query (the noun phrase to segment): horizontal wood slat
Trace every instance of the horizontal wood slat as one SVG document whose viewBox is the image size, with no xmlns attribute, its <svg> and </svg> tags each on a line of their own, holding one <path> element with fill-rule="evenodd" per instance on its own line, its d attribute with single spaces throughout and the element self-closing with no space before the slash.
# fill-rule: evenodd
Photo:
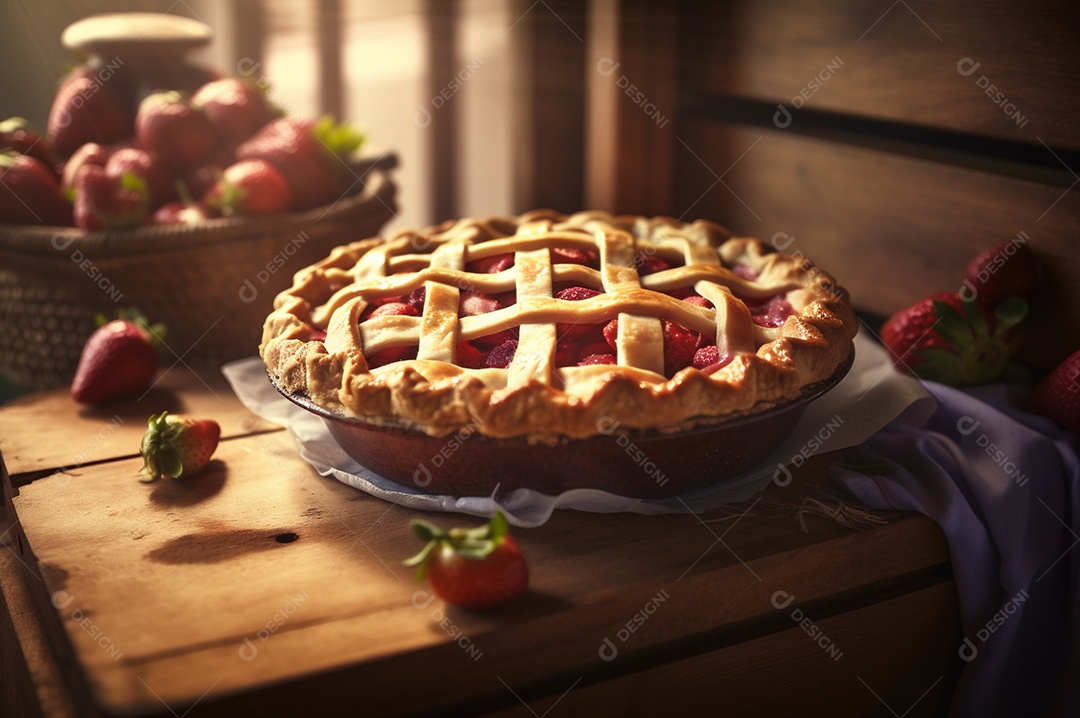
<svg viewBox="0 0 1080 718">
<path fill-rule="evenodd" d="M 670 708 L 672 696 L 680 696 L 683 714 L 736 716 L 797 715 L 804 718 L 901 714 L 913 717 L 942 715 L 950 684 L 949 661 L 961 639 L 954 584 L 947 582 L 834 617 L 818 617 L 810 610 L 795 614 L 811 621 L 805 628 L 793 622 L 791 628 L 750 641 L 604 682 L 576 686 L 573 690 L 531 700 L 527 705 L 538 715 L 558 703 L 559 712 L 569 715 L 664 715 Z M 527 715 L 520 704 L 488 718 Z"/>
<path fill-rule="evenodd" d="M 1080 346 L 1080 255 L 1077 251 L 1077 230 L 1080 225 L 1080 192 L 1073 190 L 771 130 L 686 120 L 680 130 L 676 216 L 713 218 L 740 234 L 754 235 L 789 252 L 799 251 L 836 276 L 851 293 L 856 308 L 885 316 L 937 290 L 960 291 L 967 262 L 981 250 L 1024 233 L 1042 263 L 1044 277 L 1034 297 L 1026 330 L 1030 339 L 1022 349 L 1022 358 L 1049 367 Z"/>
<path fill-rule="evenodd" d="M 785 104 L 797 124 L 799 105 L 1027 143 L 1070 149 L 1080 148 L 1075 118 L 1080 112 L 1075 69 L 1080 61 L 1080 7 L 1074 3 L 984 3 L 975 1 L 913 0 L 904 3 L 843 1 L 834 3 L 767 0 L 751 3 L 686 3 L 681 23 L 681 92 L 706 92 L 765 99 Z"/>
</svg>

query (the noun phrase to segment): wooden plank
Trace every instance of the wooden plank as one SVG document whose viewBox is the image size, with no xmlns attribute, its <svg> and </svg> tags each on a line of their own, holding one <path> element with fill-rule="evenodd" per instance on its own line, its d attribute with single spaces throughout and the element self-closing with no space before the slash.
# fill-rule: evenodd
<svg viewBox="0 0 1080 718">
<path fill-rule="evenodd" d="M 1075 3 L 989 4 L 972 1 L 923 0 L 905 3 L 761 1 L 750 4 L 688 3 L 681 27 L 682 90 L 752 97 L 786 105 L 798 122 L 796 105 L 961 132 L 1028 144 L 1043 152 L 1042 144 L 1073 150 L 1080 148 L 1074 122 L 1080 106 L 1073 69 L 1080 60 L 1080 8 Z"/>
<path fill-rule="evenodd" d="M 0 689 L 0 715 L 21 716 L 48 716 L 52 718 L 65 718 L 79 714 L 70 696 L 62 673 L 50 650 L 50 641 L 42 624 L 40 602 L 34 599 L 25 582 L 37 580 L 20 561 L 14 552 L 0 549 L 0 660 L 5 669 L 4 683 Z"/>
<path fill-rule="evenodd" d="M 880 586 L 948 563 L 948 552 L 936 526 L 922 517 L 902 516 L 892 525 L 857 534 L 825 521 L 811 522 L 811 534 L 803 534 L 789 509 L 761 507 L 740 519 L 705 523 L 693 516 L 593 515 L 562 511 L 541 529 L 516 532 L 531 567 L 532 589 L 524 600 L 494 615 L 470 615 L 427 600 L 399 562 L 417 547 L 406 522 L 415 514 L 319 476 L 299 458 L 288 434 L 275 432 L 225 442 L 209 472 L 195 482 L 143 485 L 131 479 L 138 462 L 126 459 L 90 467 L 62 488 L 47 479 L 22 487 L 14 502 L 27 539 L 64 626 L 98 702 L 110 712 L 162 712 L 162 701 L 173 711 L 201 699 L 200 711 L 219 700 L 226 715 L 253 688 L 278 711 L 305 709 L 312 693 L 391 714 L 436 709 L 452 696 L 461 701 L 487 700 L 503 691 L 499 677 L 512 684 L 596 667 L 598 646 L 662 589 L 671 595 L 666 617 L 646 625 L 638 650 L 685 641 L 704 632 L 729 631 L 777 618 L 770 598 L 780 587 L 809 602 L 840 594 L 853 603 L 873 601 Z M 427 692 L 412 691 L 416 675 L 430 676 Z M 808 470 L 785 491 L 807 490 Z"/>
<path fill-rule="evenodd" d="M 215 419 L 221 426 L 225 438 L 280 428 L 252 414 L 239 403 L 220 371 L 208 369 L 191 370 L 179 366 L 160 371 L 156 384 L 140 399 L 93 407 L 78 405 L 66 389 L 24 396 L 4 406 L 0 413 L 0 445 L 8 470 L 17 485 L 27 478 L 64 467 L 73 474 L 89 464 L 112 458 L 138 455 L 141 440 L 149 415 L 165 410 Z"/>
<path fill-rule="evenodd" d="M 781 132 L 690 120 L 679 129 L 685 146 L 678 156 L 677 211 L 717 220 L 738 233 L 757 236 L 789 252 L 799 251 L 836 276 L 849 290 L 857 308 L 886 316 L 935 291 L 960 291 L 967 262 L 984 248 L 1016 238 L 1021 231 L 1041 261 L 1044 276 L 1032 300 L 1021 357 L 1049 368 L 1080 346 L 1080 255 L 1076 250 L 1076 231 L 1080 224 L 1080 191 L 1000 176 Z"/>
<path fill-rule="evenodd" d="M 955 659 L 961 636 L 954 584 L 950 581 L 839 615 L 822 617 L 809 610 L 796 615 L 812 621 L 805 627 L 788 617 L 793 627 L 742 643 L 608 680 L 567 684 L 553 694 L 537 698 L 520 696 L 521 702 L 508 709 L 490 714 L 490 718 L 543 714 L 557 703 L 560 713 L 571 715 L 661 715 L 670 711 L 674 696 L 679 697 L 681 714 L 738 716 L 791 715 L 823 717 L 880 715 L 941 716 L 947 705 L 951 659 Z M 661 617 L 662 606 L 653 614 Z"/>
<path fill-rule="evenodd" d="M 588 64 L 586 68 L 588 93 L 587 132 L 586 203 L 588 207 L 622 213 L 653 215 L 670 213 L 673 196 L 677 117 L 677 15 L 673 6 L 637 1 L 605 0 L 591 5 Z"/>
<path fill-rule="evenodd" d="M 512 3 L 511 13 L 516 21 L 510 30 L 517 73 L 515 86 L 513 128 L 516 148 L 514 162 L 514 211 L 523 212 L 543 206 L 569 213 L 581 209 L 583 198 L 585 141 L 582 118 L 585 112 L 585 62 L 586 10 L 582 3 L 571 0 L 554 0 L 540 4 L 525 0 Z"/>
<path fill-rule="evenodd" d="M 458 168 L 460 151 L 458 133 L 460 111 L 456 102 L 446 101 L 438 108 L 427 108 L 427 146 L 431 161 L 431 169 L 429 183 L 432 200 L 432 220 L 436 222 L 458 217 Z M 436 0 L 425 0 L 423 17 L 426 39 L 427 82 L 425 87 L 426 97 L 445 99 L 442 93 L 446 92 L 450 82 L 460 71 L 460 60 L 458 56 L 457 27 L 459 10 L 457 2 L 440 2 Z"/>
<path fill-rule="evenodd" d="M 318 58 L 318 86 L 320 114 L 333 116 L 339 122 L 345 120 L 343 108 L 346 106 L 345 87 L 343 80 L 343 14 L 340 0 L 318 0 L 315 9 L 316 35 L 317 39 L 315 46 Z"/>
</svg>

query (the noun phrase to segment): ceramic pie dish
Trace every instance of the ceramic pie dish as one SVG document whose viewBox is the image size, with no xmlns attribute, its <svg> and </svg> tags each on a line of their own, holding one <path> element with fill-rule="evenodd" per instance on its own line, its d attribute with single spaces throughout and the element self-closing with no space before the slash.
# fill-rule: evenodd
<svg viewBox="0 0 1080 718">
<path fill-rule="evenodd" d="M 612 491 L 625 481 L 636 495 L 655 490 L 658 477 L 639 482 L 647 463 L 657 464 L 661 444 L 694 456 L 709 477 L 730 473 L 757 444 L 775 446 L 790 430 L 809 401 L 837 382 L 851 362 L 857 324 L 845 289 L 804 258 L 776 252 L 756 238 L 734 237 L 718 224 L 586 212 L 570 215 L 541 210 L 514 217 L 460 220 L 338 247 L 328 258 L 296 274 L 292 288 L 280 294 L 265 324 L 260 350 L 272 381 L 283 394 L 323 417 L 339 442 L 366 457 L 361 462 L 395 480 L 428 481 L 424 472 L 451 464 L 449 454 L 469 459 L 473 473 L 482 473 L 499 452 L 506 452 L 506 463 L 537 463 L 521 448 L 548 447 L 545 457 L 567 456 L 562 476 L 574 476 L 566 486 L 592 485 Z M 554 476 L 523 470 L 520 484 L 559 488 Z M 708 436 L 740 446 L 703 451 Z M 467 485 L 461 477 L 447 482 L 447 493 L 457 493 Z M 580 467 L 585 455 L 597 458 L 587 470 Z M 471 494 L 485 482 L 467 483 Z"/>
<path fill-rule="evenodd" d="M 298 406 L 322 418 L 335 442 L 353 459 L 365 467 L 402 485 L 422 492 L 458 496 L 487 496 L 523 488 L 554 496 L 573 489 L 590 488 L 633 498 L 658 498 L 683 494 L 719 484 L 763 460 L 787 438 L 811 403 L 837 385 L 852 367 L 850 359 L 828 380 L 807 386 L 798 400 L 741 418 L 672 433 L 649 430 L 626 430 L 613 422 L 605 424 L 597 436 L 530 445 L 525 439 L 494 439 L 466 429 L 446 437 L 434 437 L 418 431 L 376 424 L 327 410 L 301 395 L 286 392 L 275 384 L 280 393 Z"/>
</svg>

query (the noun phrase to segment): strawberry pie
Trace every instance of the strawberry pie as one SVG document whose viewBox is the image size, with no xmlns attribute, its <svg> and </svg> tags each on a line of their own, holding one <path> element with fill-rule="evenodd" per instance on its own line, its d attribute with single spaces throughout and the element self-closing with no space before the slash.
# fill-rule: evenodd
<svg viewBox="0 0 1080 718">
<path fill-rule="evenodd" d="M 675 432 L 751 416 L 799 399 L 804 389 L 829 379 L 850 362 L 857 325 L 846 290 L 804 258 L 776 252 L 758 239 L 737 237 L 712 222 L 611 215 L 594 211 L 568 215 L 540 209 L 520 216 L 451 221 L 420 231 L 402 231 L 390 239 L 372 238 L 336 248 L 328 258 L 296 274 L 293 287 L 279 295 L 264 327 L 261 355 L 278 388 L 324 409 L 377 426 L 409 430 L 437 437 L 464 431 L 494 438 L 521 438 L 540 444 L 607 434 L 611 427 Z"/>
</svg>

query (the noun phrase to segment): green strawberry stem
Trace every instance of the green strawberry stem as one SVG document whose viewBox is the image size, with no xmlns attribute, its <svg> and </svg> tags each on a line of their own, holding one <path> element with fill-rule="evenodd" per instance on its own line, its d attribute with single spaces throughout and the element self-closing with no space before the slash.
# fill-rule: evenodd
<svg viewBox="0 0 1080 718">
<path fill-rule="evenodd" d="M 957 386 L 987 383 L 997 378 L 1016 349 L 1018 339 L 1009 336 L 1027 315 L 1028 305 L 1022 298 L 1013 297 L 1000 304 L 995 311 L 995 325 L 992 331 L 981 311 L 973 302 L 963 302 L 963 315 L 944 301 L 933 301 L 934 311 L 938 319 L 933 328 L 941 337 L 951 345 L 950 349 L 927 347 L 918 350 L 918 363 L 912 370 L 918 377 Z"/>
<path fill-rule="evenodd" d="M 167 333 L 167 326 L 160 322 L 150 324 L 146 316 L 135 307 L 117 309 L 114 321 L 128 321 L 137 326 L 146 336 L 153 346 L 159 350 Z M 97 314 L 96 319 L 96 326 L 101 327 L 113 320 L 109 320 L 104 314 Z"/>
<path fill-rule="evenodd" d="M 142 471 L 148 477 L 143 481 L 152 482 L 164 475 L 179 479 L 183 472 L 183 462 L 179 451 L 174 446 L 182 440 L 182 434 L 186 429 L 182 423 L 167 423 L 168 411 L 164 411 L 150 417 L 147 425 L 148 429 L 142 440 L 141 451 L 145 461 Z"/>
<path fill-rule="evenodd" d="M 320 141 L 334 154 L 347 160 L 359 149 L 366 140 L 366 136 L 355 127 L 350 124 L 336 125 L 332 116 L 327 115 L 321 118 L 312 129 L 314 136 Z"/>
<path fill-rule="evenodd" d="M 439 546 L 447 546 L 463 557 L 475 560 L 480 560 L 489 555 L 504 542 L 509 532 L 509 525 L 503 513 L 497 510 L 488 523 L 472 529 L 453 528 L 448 532 L 437 526 L 421 519 L 414 519 L 409 523 L 418 537 L 427 543 L 421 551 L 403 562 L 406 567 L 418 566 L 416 580 L 419 584 L 424 578 L 427 560 L 430 554 Z"/>
<path fill-rule="evenodd" d="M 0 122 L 0 133 L 12 133 L 21 130 L 27 129 L 29 125 L 26 119 L 15 116 Z"/>
</svg>

